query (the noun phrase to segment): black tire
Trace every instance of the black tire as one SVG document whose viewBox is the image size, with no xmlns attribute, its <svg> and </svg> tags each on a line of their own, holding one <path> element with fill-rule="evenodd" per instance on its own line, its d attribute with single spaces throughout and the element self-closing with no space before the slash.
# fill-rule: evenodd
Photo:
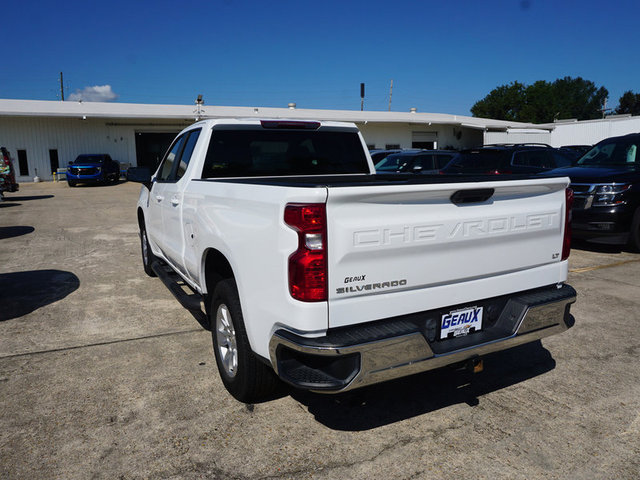
<svg viewBox="0 0 640 480">
<path fill-rule="evenodd" d="M 77 181 L 72 180 L 68 180 L 68 183 L 69 187 L 75 187 L 77 183 L 75 182 Z"/>
<path fill-rule="evenodd" d="M 253 403 L 266 399 L 275 392 L 280 382 L 271 368 L 259 360 L 252 351 L 247 336 L 235 281 L 231 279 L 226 279 L 218 282 L 211 299 L 210 318 L 214 353 L 220 376 L 226 388 L 233 397 L 244 403 Z"/>
<path fill-rule="evenodd" d="M 629 246 L 637 252 L 640 252 L 640 207 L 638 207 L 635 212 L 631 225 L 631 229 L 629 239 Z"/>
<path fill-rule="evenodd" d="M 151 249 L 148 240 L 145 225 L 142 221 L 140 228 L 141 251 L 142 257 L 143 267 L 146 274 L 151 277 L 155 277 L 157 276 L 151 267 L 156 258 Z"/>
</svg>

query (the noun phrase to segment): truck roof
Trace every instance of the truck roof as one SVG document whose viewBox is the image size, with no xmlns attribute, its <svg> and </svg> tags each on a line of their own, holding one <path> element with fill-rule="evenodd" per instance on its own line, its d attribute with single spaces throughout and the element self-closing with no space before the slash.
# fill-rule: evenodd
<svg viewBox="0 0 640 480">
<path fill-rule="evenodd" d="M 296 124 L 311 124 L 316 123 L 320 125 L 320 127 L 328 127 L 352 129 L 357 128 L 355 124 L 351 122 L 321 121 L 311 119 L 307 120 L 284 118 L 228 118 L 224 119 L 210 119 L 202 120 L 189 127 L 190 129 L 196 125 L 203 126 L 227 125 L 234 126 L 253 125 L 258 126 L 265 122 L 269 123 L 274 122 L 293 125 Z"/>
</svg>

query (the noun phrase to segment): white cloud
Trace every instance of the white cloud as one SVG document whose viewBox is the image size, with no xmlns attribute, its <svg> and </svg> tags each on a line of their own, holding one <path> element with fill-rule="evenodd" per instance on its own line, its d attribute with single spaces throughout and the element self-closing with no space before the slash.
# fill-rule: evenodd
<svg viewBox="0 0 640 480">
<path fill-rule="evenodd" d="M 73 101 L 100 102 L 107 102 L 116 100 L 119 96 L 112 89 L 110 85 L 104 85 L 100 86 L 96 85 L 97 86 L 88 86 L 81 90 L 77 88 L 76 92 L 69 95 L 68 100 Z"/>
</svg>

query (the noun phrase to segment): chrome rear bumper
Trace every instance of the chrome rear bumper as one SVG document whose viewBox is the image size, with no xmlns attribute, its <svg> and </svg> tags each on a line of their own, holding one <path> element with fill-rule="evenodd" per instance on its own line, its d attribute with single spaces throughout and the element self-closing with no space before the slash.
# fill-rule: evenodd
<svg viewBox="0 0 640 480">
<path fill-rule="evenodd" d="M 571 304 L 576 301 L 576 291 L 567 284 L 560 287 L 553 286 L 485 301 L 487 307 L 502 306 L 488 321 L 483 331 L 452 339 L 438 340 L 434 326 L 438 328 L 442 310 L 425 312 L 337 330 L 319 338 L 306 338 L 285 330 L 276 330 L 270 342 L 271 365 L 283 380 L 299 388 L 330 393 L 341 392 L 465 361 L 510 348 L 562 332 L 573 326 L 574 321 L 569 312 Z"/>
</svg>

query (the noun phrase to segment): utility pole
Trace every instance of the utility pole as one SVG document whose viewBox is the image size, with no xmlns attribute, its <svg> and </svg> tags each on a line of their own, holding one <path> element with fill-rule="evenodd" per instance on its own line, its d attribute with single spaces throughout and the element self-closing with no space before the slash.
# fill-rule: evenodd
<svg viewBox="0 0 640 480">
<path fill-rule="evenodd" d="M 204 106 L 204 102 L 202 94 L 199 94 L 196 99 L 195 103 L 197 107 L 194 113 L 196 113 L 196 117 L 195 120 L 198 121 L 201 119 L 203 113 L 202 106 L 203 104 Z"/>
<path fill-rule="evenodd" d="M 361 107 L 361 111 L 363 111 L 364 100 L 365 90 L 365 85 L 366 84 L 362 83 L 360 85 Z"/>
<path fill-rule="evenodd" d="M 602 113 L 602 117 L 604 120 L 607 111 L 610 111 L 614 109 L 608 108 L 607 109 L 607 104 L 608 98 L 605 98 L 603 104 L 602 108 L 600 110 Z"/>
<path fill-rule="evenodd" d="M 391 79 L 390 86 L 389 103 L 388 110 L 391 111 L 392 92 L 393 88 L 393 79 Z"/>
<path fill-rule="evenodd" d="M 64 101 L 64 95 L 63 78 L 63 72 L 60 72 L 60 84 L 61 100 Z"/>
</svg>

